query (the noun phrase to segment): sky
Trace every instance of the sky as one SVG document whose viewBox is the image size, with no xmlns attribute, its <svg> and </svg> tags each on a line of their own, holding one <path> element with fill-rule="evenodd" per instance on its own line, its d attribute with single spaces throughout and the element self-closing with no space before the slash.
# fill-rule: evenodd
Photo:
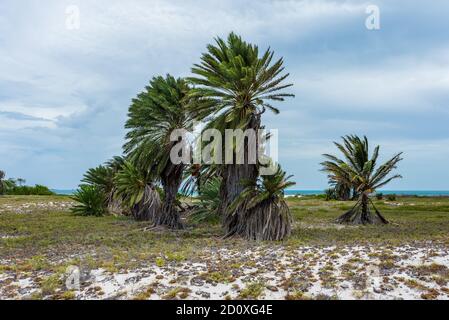
<svg viewBox="0 0 449 320">
<path fill-rule="evenodd" d="M 297 183 L 295 189 L 324 189 L 327 184 L 326 175 L 319 171 L 323 153 L 337 153 L 332 143 L 347 134 L 367 135 L 371 144 L 381 146 L 381 158 L 385 160 L 402 150 L 405 157 L 396 170 L 404 176 L 388 186 L 388 190 L 449 190 L 449 18 L 449 1 L 417 1 L 413 0 L 381 1 L 289 1 L 285 0 L 231 1 L 193 1 L 45 0 L 1 0 L 0 5 L 0 170 L 6 171 L 8 177 L 22 177 L 30 184 L 42 184 L 59 189 L 71 189 L 77 186 L 85 171 L 120 153 L 125 134 L 124 125 L 131 99 L 141 92 L 153 76 L 171 74 L 177 77 L 189 76 L 192 67 L 216 36 L 225 37 L 231 30 L 263 49 L 271 47 L 278 58 L 283 56 L 295 98 L 274 104 L 282 111 L 279 115 L 265 113 L 262 120 L 265 127 L 279 130 L 279 162 Z M 368 29 L 365 22 L 371 13 L 366 11 L 371 4 L 379 8 L 379 29 Z"/>
</svg>

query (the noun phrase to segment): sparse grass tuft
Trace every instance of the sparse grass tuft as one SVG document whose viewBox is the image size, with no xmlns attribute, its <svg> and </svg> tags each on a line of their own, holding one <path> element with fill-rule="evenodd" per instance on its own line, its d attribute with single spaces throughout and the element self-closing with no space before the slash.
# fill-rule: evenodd
<svg viewBox="0 0 449 320">
<path fill-rule="evenodd" d="M 265 287 L 262 283 L 258 282 L 253 282 L 255 283 L 251 283 L 247 284 L 245 288 L 240 291 L 239 298 L 242 299 L 258 299 L 263 293 L 265 289 Z"/>
</svg>

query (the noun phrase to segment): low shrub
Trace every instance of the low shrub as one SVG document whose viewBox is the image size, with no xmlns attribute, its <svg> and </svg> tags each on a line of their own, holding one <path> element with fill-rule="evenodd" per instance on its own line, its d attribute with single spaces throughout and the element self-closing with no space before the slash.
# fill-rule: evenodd
<svg viewBox="0 0 449 320">
<path fill-rule="evenodd" d="M 36 185 L 34 186 L 14 186 L 11 188 L 7 190 L 6 194 L 9 195 L 55 195 L 55 193 L 51 191 L 48 187 L 41 185 Z"/>
<path fill-rule="evenodd" d="M 386 196 L 387 200 L 390 201 L 396 201 L 397 197 L 396 198 L 396 194 L 390 194 Z"/>
</svg>

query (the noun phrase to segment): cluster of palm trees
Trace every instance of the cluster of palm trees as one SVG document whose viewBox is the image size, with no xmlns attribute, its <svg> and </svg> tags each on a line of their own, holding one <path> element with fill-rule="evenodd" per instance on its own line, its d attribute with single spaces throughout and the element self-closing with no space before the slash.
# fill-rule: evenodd
<svg viewBox="0 0 449 320">
<path fill-rule="evenodd" d="M 269 49 L 260 54 L 258 47 L 245 41 L 232 32 L 226 39 L 216 38 L 215 43 L 207 46 L 207 52 L 203 54 L 199 63 L 192 68 L 192 76 L 188 78 L 175 78 L 171 75 L 154 77 L 146 88 L 132 100 L 125 127 L 128 131 L 123 149 L 123 156 L 115 158 L 101 166 L 88 170 L 75 197 L 81 203 L 73 209 L 78 213 L 97 214 L 105 210 L 114 213 L 128 213 L 138 220 L 149 220 L 155 225 L 175 229 L 183 228 L 182 212 L 187 211 L 191 214 L 197 213 L 216 215 L 221 219 L 226 237 L 237 236 L 255 240 L 282 240 L 290 234 L 291 220 L 289 209 L 283 198 L 283 190 L 293 184 L 277 163 L 275 175 L 260 176 L 260 164 L 250 162 L 246 153 L 243 164 L 218 164 L 194 165 L 187 163 L 172 163 L 169 153 L 179 141 L 172 141 L 171 134 L 175 129 L 192 130 L 195 121 L 207 122 L 206 128 L 216 128 L 224 137 L 226 129 L 252 129 L 257 130 L 263 128 L 261 118 L 267 109 L 277 114 L 279 110 L 269 102 L 283 100 L 294 95 L 282 91 L 292 85 L 284 82 L 289 74 L 284 72 L 283 59 L 274 60 L 274 52 Z M 180 188 L 198 193 L 200 202 L 188 209 L 178 200 Z M 238 147 L 235 142 L 233 147 L 234 158 Z"/>
<path fill-rule="evenodd" d="M 334 142 L 335 145 L 344 156 L 344 161 L 333 155 L 327 154 L 322 155 L 328 160 L 321 163 L 323 171 L 327 173 L 330 185 L 332 186 L 333 193 L 339 200 L 347 200 L 351 199 L 356 200 L 356 205 L 337 219 L 337 222 L 355 224 L 386 224 L 388 222 L 381 214 L 374 205 L 369 196 L 377 189 L 384 186 L 394 179 L 401 178 L 401 175 L 397 174 L 392 176 L 388 176 L 397 166 L 398 162 L 402 160 L 400 152 L 384 163 L 378 166 L 379 146 L 374 147 L 372 156 L 370 158 L 368 139 L 365 137 L 361 138 L 355 135 L 350 135 L 342 137 L 343 143 Z"/>
<path fill-rule="evenodd" d="M 74 211 L 83 214 L 102 215 L 105 211 L 116 214 L 130 214 L 137 220 L 151 221 L 155 226 L 163 226 L 172 229 L 184 228 L 184 216 L 196 217 L 197 221 L 213 216 L 221 220 L 226 237 L 238 236 L 253 240 L 283 240 L 291 233 L 291 216 L 284 198 L 284 189 L 293 184 L 279 165 L 275 164 L 275 173 L 267 176 L 261 175 L 261 164 L 250 162 L 248 153 L 244 154 L 243 164 L 236 164 L 238 142 L 232 142 L 234 162 L 225 164 L 219 163 L 206 164 L 174 163 L 170 156 L 172 151 L 183 139 L 173 141 L 172 134 L 177 128 L 192 132 L 195 122 L 206 122 L 204 129 L 216 129 L 224 138 L 226 129 L 256 130 L 262 129 L 262 116 L 268 109 L 276 114 L 280 111 L 270 103 L 279 102 L 294 95 L 283 91 L 292 85 L 284 82 L 289 74 L 284 72 L 283 59 L 274 60 L 274 53 L 269 49 L 260 54 L 258 47 L 245 41 L 232 32 L 226 39 L 216 38 L 215 43 L 208 46 L 199 63 L 193 66 L 191 78 L 176 78 L 170 75 L 153 77 L 149 84 L 131 103 L 126 124 L 127 133 L 122 156 L 118 156 L 100 166 L 88 170 L 75 197 L 80 204 L 74 207 Z M 368 195 L 401 175 L 388 176 L 401 159 L 401 152 L 377 168 L 379 149 L 378 145 L 370 158 L 367 137 L 343 136 L 343 143 L 334 143 L 344 156 L 344 161 L 330 154 L 324 154 L 327 160 L 322 163 L 323 171 L 327 172 L 333 195 L 342 200 L 357 200 L 355 206 L 339 218 L 337 222 L 359 224 L 388 223 L 374 206 Z M 198 193 L 198 202 L 188 206 L 179 199 L 181 190 Z"/>
</svg>

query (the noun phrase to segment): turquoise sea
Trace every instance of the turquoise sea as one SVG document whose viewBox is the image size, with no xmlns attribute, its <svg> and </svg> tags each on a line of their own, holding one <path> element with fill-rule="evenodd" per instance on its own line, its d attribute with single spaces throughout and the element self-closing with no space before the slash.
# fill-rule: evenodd
<svg viewBox="0 0 449 320">
<path fill-rule="evenodd" d="M 449 196 L 449 190 L 445 191 L 437 190 L 439 191 L 425 190 L 380 190 L 381 193 L 386 194 L 406 195 L 429 196 Z M 315 195 L 324 194 L 324 190 L 286 190 L 286 195 Z M 71 195 L 76 191 L 71 189 L 64 190 L 58 189 L 53 189 L 52 191 L 58 194 L 63 195 Z"/>
<path fill-rule="evenodd" d="M 408 195 L 425 196 L 449 196 L 449 190 L 445 190 L 441 191 L 441 190 L 436 191 L 432 190 L 380 190 L 377 192 L 385 194 Z M 286 190 L 285 194 L 288 195 L 317 195 L 324 194 L 324 190 Z"/>
</svg>

